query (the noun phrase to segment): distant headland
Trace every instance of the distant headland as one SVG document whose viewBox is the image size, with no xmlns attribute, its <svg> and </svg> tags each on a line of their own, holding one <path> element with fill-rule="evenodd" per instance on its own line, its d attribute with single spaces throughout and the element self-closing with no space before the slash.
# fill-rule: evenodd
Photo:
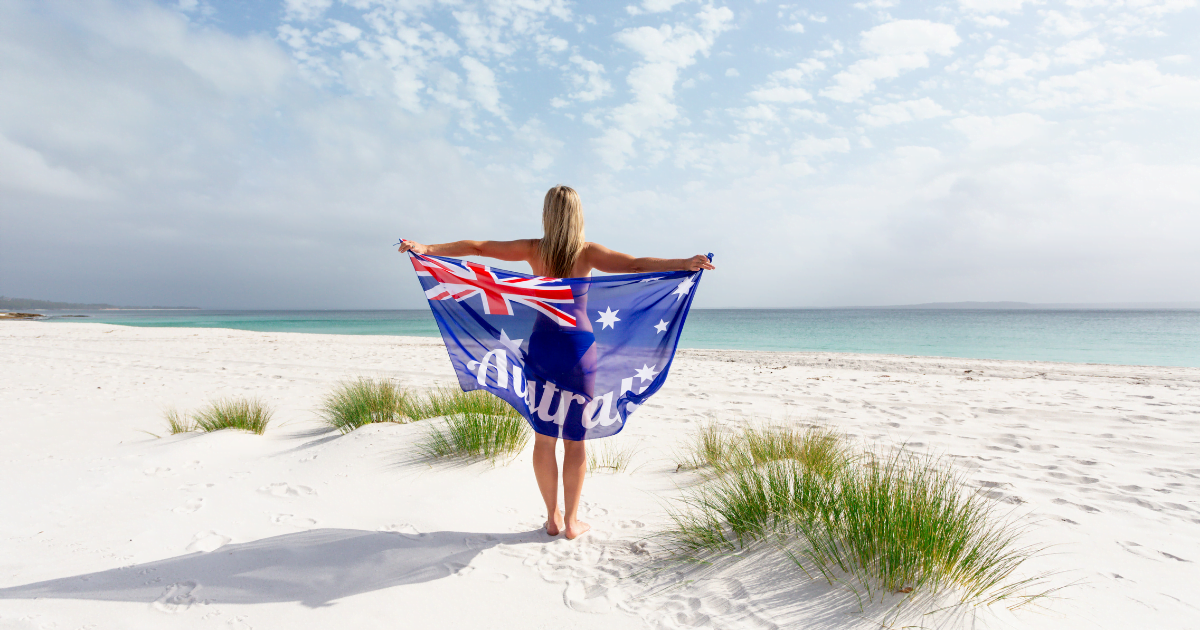
<svg viewBox="0 0 1200 630">
<path fill-rule="evenodd" d="M 200 310 L 199 307 L 189 306 L 118 306 L 102 303 L 73 303 L 23 298 L 16 298 L 0 296 L 0 310 Z"/>
</svg>

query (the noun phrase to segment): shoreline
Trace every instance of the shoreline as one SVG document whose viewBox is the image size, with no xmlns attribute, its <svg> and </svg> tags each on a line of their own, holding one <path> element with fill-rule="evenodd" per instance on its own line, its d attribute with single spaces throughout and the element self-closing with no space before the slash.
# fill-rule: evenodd
<svg viewBox="0 0 1200 630">
<path fill-rule="evenodd" d="M 703 356 L 707 353 L 722 353 L 750 357 L 774 356 L 785 362 L 792 361 L 794 365 L 811 365 L 805 360 L 812 357 L 844 357 L 870 361 L 887 359 L 906 360 L 936 360 L 948 363 L 993 362 L 1004 364 L 1023 364 L 1053 368 L 1065 368 L 1071 366 L 1081 366 L 1093 368 L 1122 368 L 1155 370 L 1160 369 L 1193 371 L 1200 375 L 1200 367 L 1192 366 L 1103 363 L 1025 359 L 982 358 L 894 353 L 845 352 L 821 350 L 771 350 L 724 348 L 697 348 L 680 346 L 676 353 L 694 353 L 698 356 Z M 13 318 L 7 321 L 29 321 L 52 325 L 77 324 L 118 327 L 137 330 L 205 330 L 234 332 L 251 334 L 306 335 L 337 338 L 344 337 L 389 339 L 410 341 L 427 340 L 436 340 L 436 345 L 444 347 L 444 343 L 440 335 L 408 335 L 304 332 L 298 331 L 257 331 L 240 328 L 225 328 L 213 326 L 145 326 L 82 321 L 52 322 L 48 319 L 28 318 Z"/>
<path fill-rule="evenodd" d="M 5 485 L 6 535 L 0 542 L 6 570 L 0 582 L 0 620 L 29 618 L 70 628 L 119 618 L 123 627 L 189 627 L 234 622 L 259 627 L 375 627 L 401 609 L 414 627 L 443 623 L 496 627 L 667 628 L 695 622 L 723 628 L 804 627 L 825 623 L 848 628 L 878 627 L 878 618 L 857 612 L 851 595 L 767 561 L 684 575 L 688 583 L 644 582 L 633 576 L 658 552 L 655 534 L 670 524 L 665 510 L 696 477 L 676 470 L 673 454 L 696 428 L 711 422 L 729 428 L 764 422 L 825 424 L 859 445 L 909 448 L 942 456 L 1004 514 L 1025 525 L 1025 543 L 1055 549 L 1028 562 L 1029 573 L 1054 572 L 1065 589 L 1037 608 L 1008 612 L 999 607 L 966 611 L 975 628 L 1181 627 L 1194 617 L 1194 564 L 1200 559 L 1200 369 L 1052 364 L 1032 362 L 822 353 L 680 350 L 666 384 L 609 443 L 637 452 L 629 472 L 592 474 L 585 483 L 583 515 L 595 532 L 572 544 L 538 532 L 544 513 L 532 479 L 529 448 L 507 464 L 440 465 L 423 462 L 413 450 L 426 431 L 425 424 L 370 425 L 343 436 L 322 424 L 316 410 L 336 383 L 359 376 L 394 378 L 413 390 L 456 382 L 440 338 L 253 332 L 229 329 L 147 328 L 66 321 L 54 326 L 0 324 L 0 432 L 0 476 L 33 482 Z M 171 405 L 185 412 L 228 396 L 258 397 L 277 411 L 266 433 L 165 435 L 163 410 Z"/>
</svg>

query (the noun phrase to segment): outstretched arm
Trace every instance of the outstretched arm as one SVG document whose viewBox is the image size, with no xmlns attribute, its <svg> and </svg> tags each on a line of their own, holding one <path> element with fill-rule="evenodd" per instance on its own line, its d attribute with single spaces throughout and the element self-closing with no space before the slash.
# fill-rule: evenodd
<svg viewBox="0 0 1200 630">
<path fill-rule="evenodd" d="M 701 269 L 716 269 L 705 255 L 698 255 L 685 259 L 665 259 L 645 257 L 637 258 L 624 253 L 614 251 L 595 243 L 589 243 L 587 252 L 589 265 L 600 271 L 610 273 L 635 273 L 669 271 L 697 271 Z"/>
<path fill-rule="evenodd" d="M 398 251 L 402 253 L 411 250 L 419 254 L 456 257 L 463 256 L 479 256 L 492 258 L 505 261 L 528 261 L 534 253 L 534 241 L 529 239 L 509 241 L 477 241 L 465 240 L 442 244 L 424 245 L 410 240 L 406 240 L 400 244 Z"/>
</svg>

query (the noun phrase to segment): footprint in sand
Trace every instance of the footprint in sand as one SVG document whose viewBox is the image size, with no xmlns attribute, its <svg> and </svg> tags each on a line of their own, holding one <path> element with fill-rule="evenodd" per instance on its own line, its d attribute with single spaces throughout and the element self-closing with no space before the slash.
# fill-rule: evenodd
<svg viewBox="0 0 1200 630">
<path fill-rule="evenodd" d="M 189 500 L 182 506 L 174 508 L 173 512 L 181 514 L 188 514 L 195 513 L 203 507 L 204 503 L 204 498 L 194 498 Z"/>
<path fill-rule="evenodd" d="M 253 630 L 253 627 L 245 621 L 249 618 L 245 616 L 239 616 L 228 620 L 225 625 L 232 630 Z"/>
<path fill-rule="evenodd" d="M 302 528 L 309 528 L 314 527 L 318 522 L 314 519 L 303 517 L 298 517 L 291 514 L 273 514 L 270 521 L 275 524 L 283 525 Z"/>
<path fill-rule="evenodd" d="M 204 531 L 196 534 L 193 541 L 186 547 L 186 551 L 191 552 L 211 552 L 223 546 L 231 541 L 231 538 L 212 531 Z"/>
<path fill-rule="evenodd" d="M 206 490 L 215 486 L 215 484 L 209 483 L 193 483 L 191 484 L 184 484 L 178 488 L 183 491 L 196 492 Z"/>
<path fill-rule="evenodd" d="M 150 476 L 156 476 L 160 477 L 169 475 L 172 471 L 172 469 L 168 467 L 157 467 L 155 468 L 148 468 L 143 471 L 145 475 Z"/>
<path fill-rule="evenodd" d="M 379 532 L 399 534 L 411 537 L 419 536 L 420 534 L 419 530 L 412 525 L 407 523 L 392 523 L 379 528 Z"/>
<path fill-rule="evenodd" d="M 172 584 L 166 587 L 163 594 L 152 603 L 152 608 L 167 613 L 179 613 L 200 602 L 193 592 L 200 587 L 195 581 L 185 581 Z"/>
<path fill-rule="evenodd" d="M 294 486 L 287 483 L 280 482 L 267 485 L 258 489 L 258 491 L 278 497 L 299 496 L 306 496 L 315 495 L 316 491 L 307 486 L 297 485 Z"/>
</svg>

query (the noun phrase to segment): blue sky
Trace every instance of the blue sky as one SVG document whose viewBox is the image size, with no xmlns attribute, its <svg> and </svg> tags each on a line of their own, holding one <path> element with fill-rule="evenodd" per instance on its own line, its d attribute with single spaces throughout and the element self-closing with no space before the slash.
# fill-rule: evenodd
<svg viewBox="0 0 1200 630">
<path fill-rule="evenodd" d="M 0 293 L 49 299 L 261 308 L 404 308 L 421 306 L 416 282 L 389 246 L 399 235 L 422 241 L 538 236 L 541 194 L 555 183 L 573 185 L 584 198 L 590 239 L 633 254 L 675 257 L 713 251 L 720 269 L 706 278 L 697 306 L 820 306 L 970 300 L 1057 302 L 1200 301 L 1200 159 L 1198 155 L 1200 16 L 1195 0 L 967 0 L 845 3 L 644 1 L 630 4 L 557 1 L 287 0 L 283 2 L 69 2 L 12 0 L 0 11 L 0 214 Z"/>
</svg>

